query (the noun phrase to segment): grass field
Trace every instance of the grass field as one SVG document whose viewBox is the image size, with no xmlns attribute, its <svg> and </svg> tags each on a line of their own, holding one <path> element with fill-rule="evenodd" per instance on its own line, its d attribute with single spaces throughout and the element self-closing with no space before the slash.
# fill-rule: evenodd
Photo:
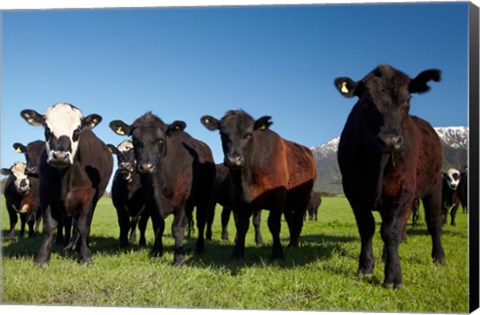
<svg viewBox="0 0 480 315">
<path fill-rule="evenodd" d="M 33 239 L 26 238 L 2 243 L 2 304 L 46 304 L 51 305 L 160 307 L 301 310 L 319 310 L 464 313 L 468 311 L 468 241 L 467 214 L 459 213 L 456 227 L 445 226 L 442 239 L 446 255 L 446 264 L 438 265 L 431 263 L 431 241 L 426 229 L 422 208 L 420 226 L 407 228 L 408 243 L 400 245 L 400 256 L 403 274 L 403 287 L 396 291 L 382 288 L 384 266 L 381 260 L 380 216 L 375 212 L 377 225 L 374 242 L 375 270 L 373 279 L 356 279 L 360 242 L 353 214 L 345 198 L 325 198 L 319 210 L 319 221 L 306 221 L 299 248 L 285 250 L 285 258 L 281 261 L 271 261 L 271 236 L 266 223 L 268 212 L 262 212 L 262 231 L 265 245 L 258 247 L 254 245 L 252 225 L 248 234 L 245 260 L 237 261 L 231 259 L 232 244 L 220 241 L 220 208 L 217 209 L 214 225 L 214 240 L 206 243 L 205 253 L 199 256 L 194 253 L 196 234 L 186 242 L 186 263 L 180 267 L 173 267 L 173 239 L 170 232 L 171 216 L 167 221 L 165 238 L 166 252 L 162 258 L 151 258 L 148 254 L 154 238 L 150 223 L 147 230 L 147 247 L 132 246 L 126 250 L 121 250 L 118 245 L 119 232 L 115 210 L 110 199 L 104 198 L 99 202 L 92 225 L 91 242 L 94 264 L 90 267 L 76 263 L 76 254 L 62 252 L 59 246 L 54 247 L 50 265 L 44 269 L 35 267 L 33 261 L 41 240 L 40 235 Z M 2 234 L 6 232 L 9 222 L 3 199 L 1 199 L 2 215 Z M 285 247 L 288 243 L 288 229 L 282 221 L 282 242 Z M 232 240 L 235 229 L 231 219 L 229 232 Z"/>
</svg>

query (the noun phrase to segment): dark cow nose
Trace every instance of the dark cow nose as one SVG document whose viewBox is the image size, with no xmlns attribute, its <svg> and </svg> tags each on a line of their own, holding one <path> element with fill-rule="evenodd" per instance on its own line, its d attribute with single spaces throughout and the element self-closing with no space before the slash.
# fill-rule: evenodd
<svg viewBox="0 0 480 315">
<path fill-rule="evenodd" d="M 233 155 L 225 158 L 225 162 L 226 166 L 242 167 L 244 164 L 245 160 L 243 156 L 239 155 Z"/>
<path fill-rule="evenodd" d="M 122 169 L 127 170 L 131 168 L 130 163 L 126 162 L 122 162 L 119 164 L 119 168 Z"/>
<path fill-rule="evenodd" d="M 28 185 L 27 181 L 25 180 L 21 180 L 20 184 L 20 188 L 26 188 Z"/>
<path fill-rule="evenodd" d="M 142 163 L 138 164 L 138 169 L 139 173 L 144 174 L 151 174 L 153 173 L 155 169 L 155 165 L 151 163 Z"/>
<path fill-rule="evenodd" d="M 66 162 L 68 159 L 68 153 L 66 152 L 53 152 L 53 159 L 56 161 L 62 162 Z"/>
<path fill-rule="evenodd" d="M 402 136 L 394 135 L 389 135 L 381 137 L 382 142 L 383 140 L 383 146 L 384 144 L 383 150 L 388 152 L 392 152 L 401 150 L 403 145 L 403 138 Z"/>
</svg>

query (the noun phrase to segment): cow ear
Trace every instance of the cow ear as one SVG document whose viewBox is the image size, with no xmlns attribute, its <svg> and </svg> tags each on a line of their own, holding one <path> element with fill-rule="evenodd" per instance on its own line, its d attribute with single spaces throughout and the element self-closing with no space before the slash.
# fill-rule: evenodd
<svg viewBox="0 0 480 315">
<path fill-rule="evenodd" d="M 6 168 L 2 168 L 1 170 L 1 174 L 5 176 L 8 176 L 12 174 L 11 170 Z"/>
<path fill-rule="evenodd" d="M 254 130 L 259 130 L 263 131 L 269 128 L 269 127 L 274 123 L 270 121 L 271 117 L 272 116 L 263 116 L 255 121 L 254 126 Z"/>
<path fill-rule="evenodd" d="M 35 126 L 39 126 L 43 125 L 45 121 L 44 116 L 40 114 L 34 110 L 22 110 L 20 114 L 22 118 L 23 118 L 31 125 Z"/>
<path fill-rule="evenodd" d="M 204 116 L 200 118 L 201 122 L 207 129 L 211 131 L 218 130 L 220 127 L 220 122 L 215 118 L 211 116 L 207 115 Z"/>
<path fill-rule="evenodd" d="M 420 93 L 418 94 L 424 93 L 430 90 L 430 88 L 427 84 L 428 82 L 432 80 L 438 83 L 441 79 L 441 71 L 436 69 L 430 69 L 432 70 L 427 70 L 422 72 L 415 77 L 415 78 L 411 80 L 408 87 L 411 94 L 412 93 Z"/>
<path fill-rule="evenodd" d="M 335 79 L 334 84 L 337 89 L 342 95 L 346 97 L 351 98 L 355 96 L 355 90 L 358 84 L 358 83 L 347 77 L 340 77 Z"/>
<path fill-rule="evenodd" d="M 118 148 L 111 144 L 107 144 L 107 146 L 110 152 L 113 154 L 117 155 L 121 153 L 118 149 Z"/>
<path fill-rule="evenodd" d="M 102 117 L 99 115 L 95 114 L 91 114 L 83 118 L 83 127 L 85 128 L 92 129 L 96 126 L 102 121 Z"/>
<path fill-rule="evenodd" d="M 27 148 L 23 144 L 19 143 L 15 143 L 14 142 L 13 147 L 17 153 L 25 153 Z"/>
<path fill-rule="evenodd" d="M 169 125 L 168 126 L 167 131 L 167 135 L 169 136 L 176 132 L 183 132 L 186 127 L 186 123 L 182 121 L 177 121 L 179 120 L 175 121 Z"/>
<path fill-rule="evenodd" d="M 119 135 L 130 135 L 131 130 L 131 126 L 127 124 L 120 120 L 115 120 L 110 122 L 109 126 L 112 130 L 114 132 Z"/>
</svg>

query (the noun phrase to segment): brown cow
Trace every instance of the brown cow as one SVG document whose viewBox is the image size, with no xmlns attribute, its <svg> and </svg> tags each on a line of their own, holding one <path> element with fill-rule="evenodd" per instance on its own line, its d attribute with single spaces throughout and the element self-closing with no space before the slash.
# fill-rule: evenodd
<svg viewBox="0 0 480 315">
<path fill-rule="evenodd" d="M 249 218 L 253 213 L 262 209 L 270 210 L 268 225 L 273 237 L 272 258 L 283 258 L 283 251 L 280 241 L 281 216 L 283 212 L 290 231 L 290 246 L 297 246 L 303 223 L 303 216 L 306 210 L 311 191 L 316 177 L 316 164 L 312 152 L 307 148 L 296 143 L 285 140 L 269 129 L 271 117 L 265 116 L 255 120 L 248 114 L 240 110 L 227 112 L 220 121 L 210 116 L 203 116 L 200 121 L 210 131 L 219 130 L 224 154 L 224 164 L 229 167 L 234 193 L 234 209 L 237 213 L 237 237 L 233 253 L 233 257 L 238 259 L 244 257 L 245 243 L 245 236 L 249 226 Z"/>
<path fill-rule="evenodd" d="M 375 223 L 371 210 L 378 210 L 382 216 L 381 234 L 384 244 L 385 273 L 384 286 L 396 288 L 402 284 L 402 277 L 398 249 L 414 199 L 419 198 L 423 201 L 428 230 L 431 235 L 433 244 L 432 255 L 434 261 L 439 262 L 444 261 L 444 253 L 441 243 L 442 220 L 441 215 L 441 170 L 443 155 L 443 148 L 440 139 L 429 123 L 417 117 L 409 115 L 411 93 L 423 93 L 429 90 L 428 81 L 440 81 L 440 70 L 426 70 L 413 79 L 388 65 L 380 65 L 361 80 L 355 83 L 351 78 L 342 77 L 335 79 L 335 85 L 342 95 L 349 97 L 357 96 L 358 100 L 350 114 L 341 135 L 338 151 L 338 160 L 341 172 L 344 192 L 353 209 L 361 239 L 361 251 L 359 259 L 359 276 L 372 276 L 374 267 L 374 260 L 372 248 L 372 239 L 375 229 Z"/>
</svg>

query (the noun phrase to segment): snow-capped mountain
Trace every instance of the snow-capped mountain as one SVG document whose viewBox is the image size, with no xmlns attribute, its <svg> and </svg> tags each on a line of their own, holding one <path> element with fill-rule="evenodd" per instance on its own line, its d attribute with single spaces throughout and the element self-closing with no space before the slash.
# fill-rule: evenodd
<svg viewBox="0 0 480 315">
<path fill-rule="evenodd" d="M 315 184 L 315 189 L 322 191 L 335 193 L 339 194 L 343 193 L 341 185 L 341 177 L 338 166 L 337 159 L 337 153 L 340 137 L 337 137 L 321 145 L 310 148 L 314 154 L 317 164 L 317 180 Z M 469 137 L 469 127 L 436 127 L 435 130 L 444 144 L 444 168 L 448 168 L 453 167 L 461 170 L 467 163 L 467 153 Z"/>
<path fill-rule="evenodd" d="M 447 145 L 454 148 L 461 148 L 468 149 L 469 131 L 469 127 L 436 127 L 434 128 L 437 133 L 442 141 Z M 310 148 L 316 157 L 320 158 L 324 158 L 332 154 L 337 152 L 339 143 L 340 137 L 337 137 L 319 146 L 314 147 Z"/>
</svg>

